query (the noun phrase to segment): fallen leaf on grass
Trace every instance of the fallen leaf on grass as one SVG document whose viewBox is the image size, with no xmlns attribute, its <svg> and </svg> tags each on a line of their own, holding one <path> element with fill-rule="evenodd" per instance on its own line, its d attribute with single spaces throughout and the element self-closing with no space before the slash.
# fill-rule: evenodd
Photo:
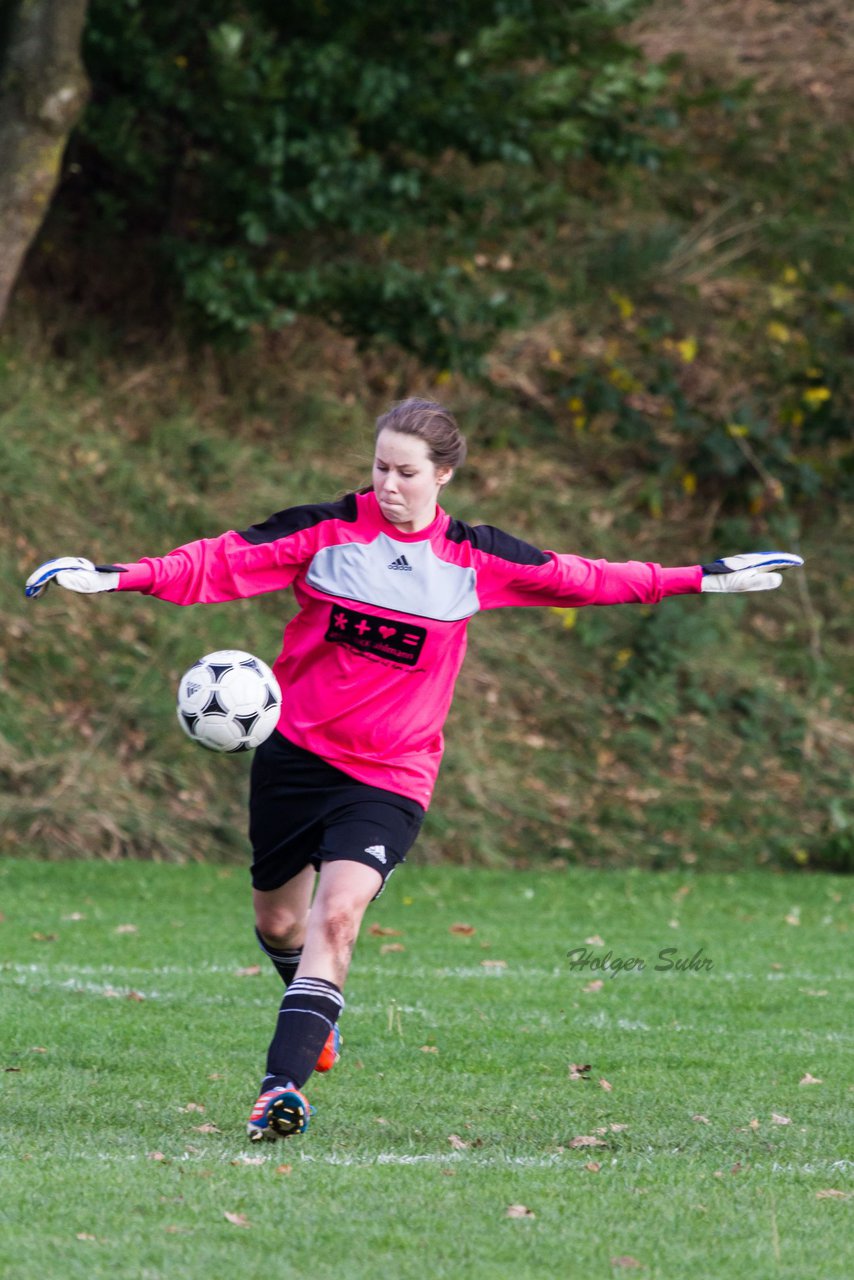
<svg viewBox="0 0 854 1280">
<path fill-rule="evenodd" d="M 224 1214 L 225 1219 L 233 1225 L 244 1228 L 250 1228 L 251 1224 L 244 1214 L 227 1212 L 227 1210 Z"/>
<path fill-rule="evenodd" d="M 470 936 L 476 933 L 475 927 L 466 923 L 455 923 L 450 926 L 449 931 L 453 934 L 464 936 Z"/>
<path fill-rule="evenodd" d="M 208 1122 L 198 1126 L 194 1126 L 195 1131 L 205 1134 L 220 1133 L 221 1131 L 215 1124 Z"/>
<path fill-rule="evenodd" d="M 380 947 L 380 954 L 404 952 L 406 947 L 400 943 L 388 943 L 390 944 L 385 944 Z"/>
<path fill-rule="evenodd" d="M 839 1189 L 824 1189 L 816 1192 L 816 1199 L 848 1199 L 851 1194 Z"/>
<path fill-rule="evenodd" d="M 179 1109 L 183 1112 L 198 1112 L 203 1113 L 206 1109 L 204 1105 L 192 1101 L 187 1103 L 184 1107 Z"/>
<path fill-rule="evenodd" d="M 594 1173 L 600 1172 L 602 1165 L 596 1161 L 589 1161 L 584 1166 L 585 1170 Z"/>
<path fill-rule="evenodd" d="M 275 1168 L 275 1173 L 281 1175 L 288 1175 L 292 1173 L 293 1167 L 291 1164 L 281 1164 Z"/>
<path fill-rule="evenodd" d="M 438 1047 L 434 1045 L 424 1045 L 420 1047 L 420 1051 L 427 1053 L 431 1053 L 438 1054 Z"/>
<path fill-rule="evenodd" d="M 85 915 L 79 912 L 75 912 L 62 916 L 62 921 L 75 922 L 85 920 Z"/>
<path fill-rule="evenodd" d="M 600 1138 L 594 1135 L 583 1135 L 574 1137 L 568 1144 L 570 1148 L 605 1147 L 606 1143 Z"/>
<path fill-rule="evenodd" d="M 368 929 L 368 935 L 376 937 L 391 937 L 403 936 L 403 931 L 395 929 L 383 927 L 373 922 Z"/>
<path fill-rule="evenodd" d="M 793 907 L 789 913 L 785 917 L 785 922 L 792 926 L 798 926 L 801 924 L 800 913 L 800 907 Z"/>
<path fill-rule="evenodd" d="M 255 1166 L 264 1165 L 266 1161 L 265 1157 L 261 1156 L 252 1157 L 248 1156 L 243 1156 L 229 1162 L 233 1166 Z"/>
<path fill-rule="evenodd" d="M 31 939 L 38 942 L 54 942 L 58 940 L 59 935 L 55 933 L 50 933 L 46 934 L 38 931 L 31 934 Z"/>
<path fill-rule="evenodd" d="M 482 967 L 490 969 L 502 969 L 507 967 L 507 962 L 503 960 L 489 959 L 485 959 L 480 962 Z"/>
<path fill-rule="evenodd" d="M 613 1087 L 603 1076 L 598 1082 L 600 1086 L 604 1091 L 608 1092 L 612 1091 Z"/>
<path fill-rule="evenodd" d="M 262 968 L 260 965 L 252 965 L 236 970 L 234 976 L 239 977 L 252 977 L 260 975 Z"/>
<path fill-rule="evenodd" d="M 142 1002 L 145 1000 L 145 996 L 135 990 L 127 991 L 125 998 L 134 1002 Z"/>
<path fill-rule="evenodd" d="M 584 1080 L 589 1079 L 589 1074 L 592 1068 L 590 1064 L 569 1064 L 569 1080 Z"/>
<path fill-rule="evenodd" d="M 507 1206 L 506 1217 L 515 1219 L 532 1218 L 536 1216 L 534 1212 L 526 1206 L 519 1204 L 516 1204 Z"/>
<path fill-rule="evenodd" d="M 146 1158 L 153 1161 L 160 1162 L 166 1161 L 167 1159 L 166 1155 L 160 1151 L 148 1152 Z"/>
<path fill-rule="evenodd" d="M 600 947 L 605 945 L 604 939 L 596 933 L 584 940 L 587 945 Z"/>
<path fill-rule="evenodd" d="M 609 1132 L 621 1132 L 628 1129 L 628 1125 L 624 1123 L 612 1123 L 607 1126 L 596 1127 L 593 1132 L 598 1135 L 603 1135 Z"/>
<path fill-rule="evenodd" d="M 637 1259 L 630 1255 L 621 1255 L 610 1258 L 611 1267 L 632 1268 L 643 1268 L 644 1265 Z"/>
<path fill-rule="evenodd" d="M 121 924 L 115 928 L 114 932 L 117 934 L 134 934 L 139 932 L 138 927 L 133 924 Z"/>
<path fill-rule="evenodd" d="M 694 1122 L 706 1124 L 710 1123 L 709 1119 L 703 1115 L 699 1114 L 694 1114 L 691 1118 Z"/>
<path fill-rule="evenodd" d="M 459 1151 L 467 1149 L 470 1144 L 461 1138 L 458 1134 L 453 1133 L 448 1136 L 448 1141 L 452 1148 Z"/>
<path fill-rule="evenodd" d="M 779 1125 L 788 1125 L 791 1123 L 791 1119 L 784 1115 L 772 1112 L 771 1117 L 772 1123 Z"/>
<path fill-rule="evenodd" d="M 29 1051 L 32 1053 L 44 1054 L 47 1053 L 47 1049 L 42 1046 L 32 1046 Z"/>
<path fill-rule="evenodd" d="M 604 984 L 603 979 L 594 979 L 581 989 L 585 993 L 594 993 L 598 992 L 603 988 Z"/>
<path fill-rule="evenodd" d="M 814 1077 L 807 1071 L 799 1081 L 799 1085 L 808 1085 L 821 1084 L 823 1081 L 819 1078 Z"/>
<path fill-rule="evenodd" d="M 94 1242 L 98 1239 L 96 1236 L 89 1233 L 80 1232 L 76 1234 L 76 1239 L 81 1241 Z"/>
</svg>

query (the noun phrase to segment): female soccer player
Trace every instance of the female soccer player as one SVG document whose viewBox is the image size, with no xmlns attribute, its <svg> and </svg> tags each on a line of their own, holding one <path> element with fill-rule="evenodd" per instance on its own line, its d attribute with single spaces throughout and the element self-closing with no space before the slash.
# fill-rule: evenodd
<svg viewBox="0 0 854 1280">
<path fill-rule="evenodd" d="M 363 914 L 415 841 L 433 789 L 443 749 L 442 729 L 465 652 L 467 623 L 478 610 L 512 606 L 570 606 L 658 602 L 667 596 L 714 591 L 751 591 L 779 587 L 781 570 L 802 564 L 799 556 L 783 553 L 749 554 L 676 569 L 640 562 L 615 563 L 544 551 L 490 526 L 470 526 L 445 514 L 437 500 L 466 456 L 466 444 L 450 411 L 434 402 L 409 398 L 378 419 L 372 487 L 332 503 L 291 507 L 248 529 L 188 544 L 160 557 L 101 567 L 73 556 L 43 564 L 27 581 L 27 596 L 39 596 L 52 582 L 76 592 L 137 591 L 182 605 L 219 602 L 292 587 L 300 610 L 286 628 L 275 670 L 284 697 L 277 731 L 256 750 L 251 772 L 250 823 L 253 892 L 257 938 L 286 985 L 258 1099 L 247 1124 L 250 1139 L 274 1139 L 305 1132 L 311 1111 L 302 1089 L 314 1069 L 328 1069 L 337 1056 L 337 1020 L 344 1005 L 342 991 Z"/>
</svg>

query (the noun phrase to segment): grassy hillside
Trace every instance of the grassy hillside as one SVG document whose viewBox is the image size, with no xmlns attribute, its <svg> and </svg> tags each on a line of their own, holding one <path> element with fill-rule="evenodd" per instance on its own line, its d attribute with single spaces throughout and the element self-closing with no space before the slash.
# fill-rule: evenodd
<svg viewBox="0 0 854 1280">
<path fill-rule="evenodd" d="M 366 482 L 372 417 L 395 397 L 420 391 L 449 401 L 471 436 L 473 462 L 454 482 L 446 505 L 461 518 L 498 524 L 544 546 L 591 555 L 679 564 L 733 551 L 783 544 L 806 555 L 810 571 L 767 598 L 674 600 L 655 610 L 522 611 L 478 618 L 450 723 L 445 768 L 417 855 L 426 860 L 722 866 L 750 863 L 847 868 L 854 856 L 849 628 L 852 446 L 843 425 L 854 372 L 847 342 L 853 309 L 846 227 L 852 177 L 844 146 L 851 105 L 796 78 L 793 92 L 763 74 L 762 47 L 735 66 L 698 56 L 695 28 L 668 24 L 666 4 L 639 34 L 658 53 L 686 48 L 661 104 L 668 159 L 657 173 L 572 173 L 565 209 L 544 211 L 542 238 L 479 245 L 466 270 L 539 272 L 562 297 L 559 307 L 499 344 L 481 383 L 418 367 L 399 353 L 364 354 L 318 325 L 302 324 L 244 354 L 183 351 L 176 339 L 109 330 L 109 323 L 57 291 L 23 289 L 0 351 L 0 447 L 3 613 L 0 761 L 4 849 L 47 857 L 242 858 L 247 761 L 212 757 L 183 740 L 173 720 L 173 691 L 180 672 L 203 651 L 234 645 L 273 658 L 292 604 L 282 597 L 185 612 L 143 597 L 76 599 L 58 591 L 25 606 L 20 585 L 30 569 L 53 554 L 75 553 L 103 560 L 164 552 L 181 541 L 248 524 L 288 504 L 331 496 Z M 800 33 L 802 55 L 829 42 L 815 21 Z"/>
</svg>

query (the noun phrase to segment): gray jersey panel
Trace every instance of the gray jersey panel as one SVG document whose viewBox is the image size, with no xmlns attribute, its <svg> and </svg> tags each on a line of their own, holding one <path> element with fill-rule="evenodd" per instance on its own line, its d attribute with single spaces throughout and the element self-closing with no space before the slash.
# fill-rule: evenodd
<svg viewBox="0 0 854 1280">
<path fill-rule="evenodd" d="M 457 621 L 471 616 L 479 610 L 475 569 L 444 562 L 437 557 L 429 540 L 418 542 L 400 542 L 382 532 L 369 544 L 350 542 L 323 548 L 313 556 L 306 578 L 307 584 L 323 593 L 402 613 L 443 621 Z"/>
</svg>

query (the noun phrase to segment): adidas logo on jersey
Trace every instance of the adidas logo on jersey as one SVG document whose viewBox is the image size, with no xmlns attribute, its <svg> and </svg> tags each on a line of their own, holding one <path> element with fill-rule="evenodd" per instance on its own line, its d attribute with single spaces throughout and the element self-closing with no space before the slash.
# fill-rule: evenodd
<svg viewBox="0 0 854 1280">
<path fill-rule="evenodd" d="M 387 858 L 384 845 L 375 845 L 366 848 L 364 852 L 373 857 L 383 864 L 386 864 Z"/>
<path fill-rule="evenodd" d="M 401 555 L 387 566 L 388 569 L 393 570 L 398 570 L 408 572 L 413 572 L 412 567 L 409 563 L 405 555 Z"/>
</svg>

